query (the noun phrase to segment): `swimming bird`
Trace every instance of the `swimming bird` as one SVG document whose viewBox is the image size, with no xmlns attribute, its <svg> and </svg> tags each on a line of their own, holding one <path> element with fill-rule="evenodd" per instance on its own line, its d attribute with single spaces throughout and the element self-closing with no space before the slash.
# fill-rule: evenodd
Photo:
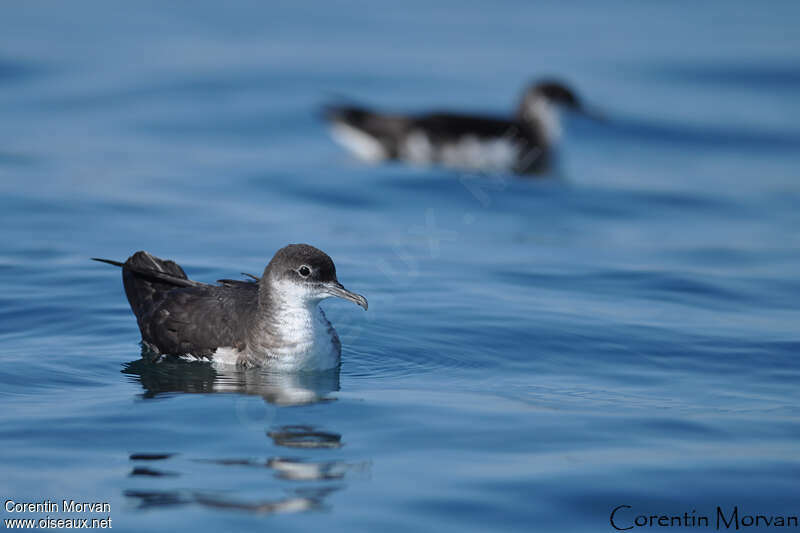
<svg viewBox="0 0 800 533">
<path fill-rule="evenodd" d="M 368 304 L 364 297 L 347 290 L 338 282 L 334 262 L 323 251 L 306 244 L 291 244 L 277 251 L 260 278 L 250 275 L 251 281 L 223 279 L 213 285 L 190 280 L 180 266 L 171 260 L 163 260 L 144 251 L 137 251 L 123 263 L 106 259 L 91 259 L 121 267 L 125 292 L 141 331 L 143 347 L 154 354 L 185 356 L 248 367 L 261 366 L 281 370 L 323 370 L 337 367 L 340 361 L 341 345 L 338 335 L 318 304 L 327 297 L 338 297 L 351 301 L 367 310 Z"/>
<path fill-rule="evenodd" d="M 355 105 L 329 105 L 324 108 L 324 116 L 331 124 L 334 139 L 362 159 L 369 161 L 400 160 L 421 164 L 439 164 L 443 166 L 470 170 L 493 171 L 504 170 L 522 174 L 538 173 L 547 170 L 552 156 L 552 151 L 560 135 L 560 123 L 556 112 L 558 107 L 563 107 L 589 115 L 573 91 L 563 84 L 552 80 L 543 80 L 530 85 L 524 92 L 514 115 L 508 118 L 493 117 L 446 112 L 434 112 L 412 115 L 381 113 Z"/>
</svg>

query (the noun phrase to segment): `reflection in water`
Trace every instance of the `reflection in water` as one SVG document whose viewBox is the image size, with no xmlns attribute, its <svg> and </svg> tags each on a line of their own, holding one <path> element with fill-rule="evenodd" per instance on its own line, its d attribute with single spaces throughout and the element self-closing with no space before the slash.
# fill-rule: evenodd
<svg viewBox="0 0 800 533">
<path fill-rule="evenodd" d="M 314 481 L 343 479 L 346 473 L 354 470 L 363 471 L 369 468 L 369 463 L 365 462 L 352 464 L 341 461 L 328 461 L 316 462 L 298 458 L 284 457 L 273 457 L 265 460 L 241 459 L 222 459 L 198 460 L 199 462 L 210 463 L 226 466 L 241 466 L 271 469 L 275 471 L 275 476 L 281 479 L 296 481 Z"/>
<path fill-rule="evenodd" d="M 339 389 L 339 370 L 312 373 L 278 374 L 261 369 L 220 368 L 207 363 L 168 359 L 157 362 L 144 358 L 126 364 L 122 372 L 141 384 L 144 398 L 164 397 L 172 393 L 233 393 L 261 396 L 265 401 L 278 406 L 298 406 L 329 400 L 328 394 Z M 292 487 L 287 495 L 272 499 L 233 497 L 228 492 L 218 493 L 211 490 L 129 490 L 124 493 L 130 499 L 137 500 L 139 509 L 193 505 L 224 510 L 236 510 L 255 513 L 302 512 L 322 509 L 326 495 L 345 487 L 339 484 L 320 487 Z M 224 467 L 249 467 L 260 468 L 272 473 L 271 477 L 291 483 L 300 482 L 319 482 L 328 484 L 342 481 L 349 472 L 367 470 L 370 463 L 348 463 L 327 457 L 321 461 L 305 458 L 274 456 L 263 459 L 242 458 L 210 459 L 193 459 L 194 462 L 208 463 Z M 319 429 L 312 426 L 295 424 L 282 426 L 266 431 L 275 446 L 299 449 L 323 449 L 334 450 L 342 447 L 342 434 Z M 192 474 L 136 464 L 128 476 L 140 479 L 152 479 L 152 483 L 161 483 L 160 479 Z M 130 460 L 139 463 L 145 461 L 165 462 L 174 469 L 174 453 L 135 453 L 130 455 Z"/>
<path fill-rule="evenodd" d="M 298 425 L 284 426 L 277 430 L 270 431 L 266 434 L 273 440 L 276 445 L 294 448 L 338 448 L 342 446 L 340 434 L 316 430 L 312 426 Z"/>
<path fill-rule="evenodd" d="M 267 402 L 278 405 L 301 405 L 325 400 L 328 393 L 339 390 L 339 370 L 335 369 L 321 372 L 293 373 L 275 373 L 259 368 L 246 369 L 234 367 L 222 369 L 206 362 L 191 362 L 178 359 L 167 359 L 157 362 L 142 358 L 126 364 L 122 371 L 125 375 L 133 376 L 144 388 L 143 398 L 154 398 L 164 394 L 177 392 L 188 393 L 236 393 L 262 396 Z"/>
<path fill-rule="evenodd" d="M 276 471 L 276 476 L 280 478 L 295 481 L 305 481 L 336 480 L 344 478 L 346 472 L 352 466 L 342 462 L 337 461 L 317 462 L 305 462 L 299 459 L 275 457 L 268 460 L 269 467 Z"/>
<path fill-rule="evenodd" d="M 147 508 L 183 505 L 192 503 L 191 493 L 187 491 L 144 491 L 128 490 L 123 493 L 128 497 L 139 500 L 138 508 Z"/>
<path fill-rule="evenodd" d="M 163 507 L 167 506 L 172 507 L 181 505 L 196 504 L 206 507 L 220 509 L 236 510 L 264 514 L 298 512 L 323 509 L 323 499 L 329 494 L 341 488 L 337 486 L 321 488 L 298 490 L 291 496 L 272 500 L 248 501 L 231 499 L 225 496 L 193 491 L 170 490 L 164 491 L 139 491 L 133 490 L 125 491 L 125 496 L 139 501 L 138 508 L 143 509 Z"/>
<path fill-rule="evenodd" d="M 151 461 L 164 460 L 174 456 L 176 454 L 168 453 L 136 453 L 129 456 L 130 460 Z"/>
<path fill-rule="evenodd" d="M 134 467 L 129 475 L 132 477 L 136 476 L 157 477 L 172 477 L 180 475 L 174 472 L 157 470 L 145 467 Z"/>
</svg>

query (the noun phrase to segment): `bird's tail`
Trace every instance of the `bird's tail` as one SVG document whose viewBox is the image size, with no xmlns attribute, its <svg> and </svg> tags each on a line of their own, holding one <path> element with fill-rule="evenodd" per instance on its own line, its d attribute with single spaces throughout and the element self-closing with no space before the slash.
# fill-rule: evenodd
<svg viewBox="0 0 800 533">
<path fill-rule="evenodd" d="M 332 104 L 323 107 L 323 117 L 332 124 L 334 138 L 347 148 L 363 159 L 370 160 L 377 160 L 397 157 L 399 144 L 411 126 L 412 120 L 408 117 L 376 112 L 366 108 L 355 105 L 340 105 Z"/>
<path fill-rule="evenodd" d="M 117 266 L 122 268 L 123 283 L 128 300 L 135 315 L 139 319 L 160 300 L 162 295 L 166 292 L 177 287 L 191 287 L 203 285 L 197 282 L 189 280 L 182 268 L 174 261 L 160 259 L 145 251 L 138 251 L 131 256 L 123 263 L 109 259 L 93 258 L 93 260 Z"/>
<path fill-rule="evenodd" d="M 334 123 L 346 124 L 355 127 L 363 127 L 374 113 L 368 109 L 354 104 L 327 104 L 322 107 L 321 112 L 322 117 L 329 122 Z"/>
</svg>

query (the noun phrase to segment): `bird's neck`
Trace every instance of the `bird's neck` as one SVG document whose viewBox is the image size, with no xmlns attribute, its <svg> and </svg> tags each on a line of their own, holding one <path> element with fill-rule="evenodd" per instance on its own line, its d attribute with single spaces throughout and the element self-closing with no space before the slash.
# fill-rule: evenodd
<svg viewBox="0 0 800 533">
<path fill-rule="evenodd" d="M 259 294 L 259 310 L 248 340 L 248 351 L 256 356 L 276 359 L 277 366 L 284 363 L 288 366 L 319 367 L 324 366 L 329 369 L 334 364 L 327 361 L 314 362 L 315 359 L 326 358 L 335 351 L 338 358 L 338 338 L 318 305 L 321 300 L 305 298 L 292 284 L 278 282 L 271 284 L 270 291 Z"/>
<path fill-rule="evenodd" d="M 259 298 L 259 323 L 257 329 L 268 332 L 270 338 L 277 339 L 280 343 L 288 344 L 301 342 L 313 335 L 320 310 L 318 306 L 320 299 L 308 298 L 301 287 L 286 281 L 273 281 L 267 291 L 260 291 Z"/>
<path fill-rule="evenodd" d="M 528 124 L 536 130 L 548 145 L 555 143 L 561 137 L 561 129 L 558 111 L 555 106 L 551 103 L 547 97 L 540 95 L 540 96 L 528 99 L 524 102 L 519 112 L 519 117 L 523 123 Z"/>
</svg>

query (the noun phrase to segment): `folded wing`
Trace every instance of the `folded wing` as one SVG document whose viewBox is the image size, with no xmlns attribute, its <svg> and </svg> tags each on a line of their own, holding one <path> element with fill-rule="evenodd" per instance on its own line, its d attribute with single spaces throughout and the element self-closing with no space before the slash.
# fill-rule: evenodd
<svg viewBox="0 0 800 533">
<path fill-rule="evenodd" d="M 246 338 L 246 329 L 257 305 L 258 287 L 256 282 L 235 282 L 225 279 L 222 285 L 210 285 L 190 280 L 181 267 L 172 261 L 163 260 L 143 251 L 138 251 L 123 263 L 101 259 L 96 260 L 122 267 L 123 284 L 132 310 L 136 316 L 143 340 L 149 348 L 159 353 L 179 355 L 189 354 L 199 357 L 210 357 L 218 347 L 242 348 Z"/>
</svg>

